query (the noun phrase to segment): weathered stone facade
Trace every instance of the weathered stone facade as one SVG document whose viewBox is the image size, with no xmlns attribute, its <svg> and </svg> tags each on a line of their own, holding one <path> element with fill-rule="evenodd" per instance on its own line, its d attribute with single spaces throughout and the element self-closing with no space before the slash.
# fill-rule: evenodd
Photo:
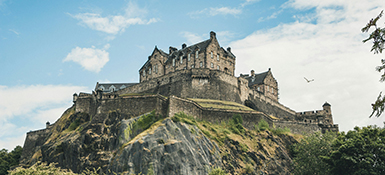
<svg viewBox="0 0 385 175">
<path fill-rule="evenodd" d="M 204 41 L 191 46 L 187 46 L 186 44 L 183 44 L 181 49 L 179 49 L 172 47 L 169 48 L 169 53 L 164 52 L 156 47 L 146 62 L 139 71 L 140 82 L 148 81 L 154 78 L 160 77 L 176 71 L 181 70 L 200 68 L 207 68 L 211 70 L 218 70 L 234 76 L 235 64 L 235 56 L 231 52 L 231 47 L 226 50 L 220 46 L 216 38 L 216 34 L 214 32 L 210 32 L 210 39 Z"/>
</svg>

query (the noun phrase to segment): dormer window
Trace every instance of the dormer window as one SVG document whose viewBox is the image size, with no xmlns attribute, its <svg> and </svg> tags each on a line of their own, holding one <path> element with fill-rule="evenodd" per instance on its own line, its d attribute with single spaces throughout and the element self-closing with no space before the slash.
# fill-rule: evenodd
<svg viewBox="0 0 385 175">
<path fill-rule="evenodd" d="M 211 58 L 213 58 L 213 52 L 211 50 Z"/>
<path fill-rule="evenodd" d="M 192 60 L 191 59 L 191 54 L 189 52 L 188 57 L 188 61 Z"/>
<path fill-rule="evenodd" d="M 217 61 L 219 61 L 219 54 L 217 54 Z"/>
<path fill-rule="evenodd" d="M 183 56 L 180 56 L 180 62 L 182 65 L 183 61 Z"/>
<path fill-rule="evenodd" d="M 199 58 L 199 51 L 197 50 L 195 54 L 195 58 Z"/>
</svg>

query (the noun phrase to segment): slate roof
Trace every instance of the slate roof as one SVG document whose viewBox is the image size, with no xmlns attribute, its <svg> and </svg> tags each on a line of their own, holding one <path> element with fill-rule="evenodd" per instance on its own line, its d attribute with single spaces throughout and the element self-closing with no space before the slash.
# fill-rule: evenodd
<svg viewBox="0 0 385 175">
<path fill-rule="evenodd" d="M 248 86 L 250 87 L 256 84 L 263 84 L 264 79 L 265 79 L 268 74 L 268 73 L 271 70 L 258 74 L 256 74 L 253 76 L 246 77 L 245 80 L 246 78 L 249 82 Z"/>
<path fill-rule="evenodd" d="M 206 51 L 207 46 L 210 44 L 211 39 L 209 39 L 204 41 L 203 41 L 199 43 L 189 46 L 173 52 L 170 55 L 169 53 L 168 61 L 167 59 L 166 63 L 172 60 L 174 56 L 176 56 L 178 60 L 178 56 L 182 54 L 185 55 L 190 51 L 191 52 L 196 51 L 194 50 L 199 49 L 199 52 Z"/>
<path fill-rule="evenodd" d="M 133 85 L 138 84 L 136 83 L 100 83 L 98 82 L 95 87 L 95 91 L 97 91 L 99 89 L 103 90 L 103 92 L 111 92 L 120 90 Z"/>
</svg>

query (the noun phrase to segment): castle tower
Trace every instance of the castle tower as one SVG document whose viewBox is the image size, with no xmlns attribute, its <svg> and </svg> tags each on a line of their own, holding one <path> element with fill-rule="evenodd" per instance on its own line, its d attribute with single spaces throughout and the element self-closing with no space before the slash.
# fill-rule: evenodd
<svg viewBox="0 0 385 175">
<path fill-rule="evenodd" d="M 323 107 L 324 112 L 325 110 L 326 116 L 324 122 L 326 124 L 333 124 L 333 121 L 331 109 L 331 105 L 329 103 L 325 102 L 322 107 Z"/>
</svg>

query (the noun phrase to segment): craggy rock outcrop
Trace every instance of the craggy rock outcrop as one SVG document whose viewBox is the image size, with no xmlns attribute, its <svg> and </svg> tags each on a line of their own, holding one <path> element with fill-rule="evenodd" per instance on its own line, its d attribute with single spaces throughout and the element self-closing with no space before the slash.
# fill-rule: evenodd
<svg viewBox="0 0 385 175">
<path fill-rule="evenodd" d="M 57 162 L 59 167 L 70 169 L 74 172 L 79 173 L 86 169 L 101 168 L 102 173 L 112 174 L 113 172 L 119 174 L 147 174 L 152 171 L 155 174 L 207 174 L 212 167 L 221 167 L 221 161 L 219 149 L 215 142 L 210 141 L 196 126 L 178 122 L 176 123 L 167 118 L 165 119 L 153 113 L 133 118 L 115 111 L 104 114 L 98 114 L 92 117 L 85 113 L 76 113 L 74 111 L 62 116 L 55 124 L 52 129 L 52 133 L 44 140 L 45 142 L 37 152 L 33 153 L 33 157 L 28 160 L 22 160 L 28 165 L 32 165 L 35 161 L 52 162 Z"/>
<path fill-rule="evenodd" d="M 221 160 L 218 146 L 212 142 L 205 136 L 200 131 L 196 126 L 178 122 L 176 123 L 169 119 L 165 119 L 156 129 L 151 129 L 147 133 L 142 133 L 121 150 L 120 149 L 112 159 L 108 169 L 113 172 L 117 172 L 125 174 L 138 174 L 141 172 L 145 174 L 151 173 L 160 175 L 199 174 L 208 174 L 211 167 L 221 166 Z"/>
</svg>

